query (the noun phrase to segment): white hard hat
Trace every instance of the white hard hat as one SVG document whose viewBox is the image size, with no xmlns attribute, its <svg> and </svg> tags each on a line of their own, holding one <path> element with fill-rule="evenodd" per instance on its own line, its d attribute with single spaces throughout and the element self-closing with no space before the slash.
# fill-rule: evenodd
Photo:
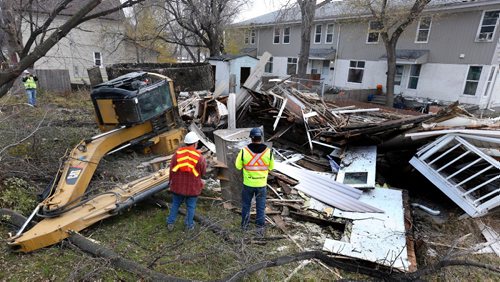
<svg viewBox="0 0 500 282">
<path fill-rule="evenodd" d="M 184 143 L 187 144 L 193 144 L 199 141 L 200 140 L 198 136 L 195 132 L 191 132 L 187 133 L 184 139 Z"/>
<path fill-rule="evenodd" d="M 23 72 L 24 74 L 28 74 L 31 73 L 27 70 L 24 70 Z"/>
</svg>

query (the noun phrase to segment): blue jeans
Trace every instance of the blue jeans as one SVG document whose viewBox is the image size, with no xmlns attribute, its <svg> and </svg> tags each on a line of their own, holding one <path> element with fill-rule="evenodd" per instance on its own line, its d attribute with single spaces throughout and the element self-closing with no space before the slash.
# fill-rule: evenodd
<svg viewBox="0 0 500 282">
<path fill-rule="evenodd" d="M 28 103 L 33 106 L 37 105 L 36 104 L 36 89 L 26 89 L 26 93 L 28 98 Z"/>
<path fill-rule="evenodd" d="M 167 219 L 167 224 L 173 224 L 175 223 L 180 205 L 185 201 L 187 209 L 187 213 L 185 219 L 185 224 L 188 229 L 194 227 L 194 223 L 193 218 L 194 218 L 197 200 L 197 196 L 185 196 L 173 193 L 173 199 L 172 204 L 169 215 Z"/>
<path fill-rule="evenodd" d="M 259 229 L 265 226 L 265 217 L 266 195 L 266 187 L 260 187 L 256 188 L 243 185 L 242 196 L 242 217 L 241 228 L 244 230 L 248 229 L 250 218 L 250 211 L 252 199 L 255 195 L 256 199 L 256 224 Z"/>
</svg>

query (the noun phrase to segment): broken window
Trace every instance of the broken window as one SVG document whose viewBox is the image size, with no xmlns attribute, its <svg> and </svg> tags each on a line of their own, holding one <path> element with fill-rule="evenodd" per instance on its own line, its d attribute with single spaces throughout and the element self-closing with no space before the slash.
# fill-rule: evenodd
<svg viewBox="0 0 500 282">
<path fill-rule="evenodd" d="M 480 78 L 482 70 L 482 66 L 470 66 L 469 69 L 466 80 L 466 82 L 463 93 L 465 95 L 470 95 L 474 96 L 476 93 Z"/>
<path fill-rule="evenodd" d="M 283 44 L 289 44 L 290 42 L 290 27 L 286 27 L 285 29 L 284 27 L 283 34 Z"/>
<path fill-rule="evenodd" d="M 348 82 L 358 83 L 362 83 L 363 76 L 364 72 L 365 62 L 363 61 L 350 61 L 350 64 L 348 76 Z"/>
<path fill-rule="evenodd" d="M 494 67 L 493 65 L 490 70 L 490 74 L 489 74 L 487 83 L 486 88 L 484 94 L 484 96 L 487 96 L 489 92 L 494 76 L 496 69 L 495 65 Z"/>
<path fill-rule="evenodd" d="M 268 73 L 272 73 L 273 71 L 273 57 L 270 57 L 268 62 L 266 63 L 265 68 L 265 72 Z"/>
<path fill-rule="evenodd" d="M 97 66 L 102 66 L 102 59 L 101 52 L 94 52 L 94 65 Z"/>
<path fill-rule="evenodd" d="M 430 32 L 432 18 L 429 16 L 425 16 L 427 17 L 421 17 L 417 28 L 417 33 L 415 42 L 418 43 L 427 43 L 428 41 L 429 36 Z"/>
<path fill-rule="evenodd" d="M 369 24 L 368 35 L 367 39 L 367 43 L 378 43 L 379 39 L 380 32 L 382 29 L 382 23 L 378 21 L 370 21 Z"/>
<path fill-rule="evenodd" d="M 326 36 L 325 43 L 333 43 L 334 27 L 334 25 L 332 24 L 328 24 L 326 30 Z"/>
<path fill-rule="evenodd" d="M 276 27 L 274 29 L 274 38 L 273 43 L 275 44 L 279 44 L 280 42 L 280 28 Z"/>
<path fill-rule="evenodd" d="M 297 65 L 298 59 L 296 58 L 288 58 L 287 65 L 287 75 L 297 74 Z"/>
<path fill-rule="evenodd" d="M 493 36 L 497 25 L 500 12 L 499 10 L 495 10 L 497 11 L 486 11 L 483 13 L 483 17 L 479 29 L 478 34 L 476 39 L 479 41 L 491 41 L 493 40 Z"/>
<path fill-rule="evenodd" d="M 314 43 L 319 44 L 317 43 L 321 43 L 322 29 L 322 25 L 316 25 L 315 30 L 315 32 Z"/>
<path fill-rule="evenodd" d="M 411 65 L 409 78 L 408 85 L 408 89 L 417 89 L 419 78 L 420 73 L 421 69 L 421 65 L 419 64 L 415 64 L 417 65 Z"/>
</svg>

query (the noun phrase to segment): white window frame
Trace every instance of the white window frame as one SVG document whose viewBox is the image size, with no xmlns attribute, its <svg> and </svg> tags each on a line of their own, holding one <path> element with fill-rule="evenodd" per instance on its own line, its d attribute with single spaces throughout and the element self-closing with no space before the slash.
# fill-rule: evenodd
<svg viewBox="0 0 500 282">
<path fill-rule="evenodd" d="M 410 65 L 408 76 L 408 79 L 407 83 L 406 88 L 410 90 L 416 90 L 418 89 L 419 81 L 420 83 L 420 78 L 422 70 L 422 64 L 414 64 Z M 413 76 L 412 73 L 412 67 L 418 65 L 420 66 L 419 75 L 417 76 Z M 410 88 L 411 79 L 412 77 L 416 77 L 418 78 L 416 88 Z"/>
<path fill-rule="evenodd" d="M 290 44 L 291 31 L 291 27 L 285 27 L 281 30 L 283 30 L 282 37 L 282 44 Z M 288 30 L 288 42 L 285 42 L 285 30 Z"/>
<path fill-rule="evenodd" d="M 497 17 L 497 23 L 496 21 L 495 27 L 493 31 L 493 35 L 491 39 L 479 39 L 480 31 L 483 25 L 483 22 L 485 15 L 487 12 L 500 11 L 499 9 L 495 9 L 493 10 L 487 10 L 483 11 L 479 24 L 476 35 L 475 40 L 475 42 L 492 42 L 494 39 L 497 28 L 500 20 L 500 15 L 498 19 Z"/>
<path fill-rule="evenodd" d="M 244 37 L 244 43 L 245 45 L 249 45 L 250 43 L 250 30 L 245 30 Z"/>
<path fill-rule="evenodd" d="M 484 96 L 488 96 L 489 93 L 487 93 L 492 91 L 492 86 L 496 78 L 497 70 L 496 71 L 496 66 L 492 66 L 491 65 L 490 72 L 488 75 L 485 89 Z"/>
<path fill-rule="evenodd" d="M 93 52 L 94 66 L 102 67 L 104 65 L 103 63 L 103 59 L 102 52 L 98 51 L 95 51 Z M 97 65 L 96 62 L 96 56 L 94 56 L 98 53 L 99 55 L 100 65 Z"/>
<path fill-rule="evenodd" d="M 483 74 L 484 69 L 485 69 L 483 65 L 469 65 L 467 71 L 465 75 L 464 82 L 462 88 L 461 95 L 459 96 L 466 97 L 478 97 L 479 89 L 481 78 Z M 464 95 L 465 88 L 468 81 L 476 81 L 474 80 L 467 80 L 468 75 L 470 71 L 471 67 L 481 67 L 481 72 L 478 80 L 477 81 L 478 85 L 474 94 L 475 95 L 465 94 Z"/>
<path fill-rule="evenodd" d="M 255 29 L 251 29 L 249 33 L 250 37 L 249 35 L 249 39 L 250 45 L 255 45 L 256 41 L 256 31 Z"/>
<path fill-rule="evenodd" d="M 415 43 L 418 43 L 423 44 L 428 43 L 431 31 L 433 18 L 431 17 L 433 16 L 421 16 L 419 20 L 417 26 L 415 41 Z M 427 29 L 428 31 L 427 37 L 425 41 L 418 41 L 419 33 L 422 30 L 427 30 L 421 28 L 421 22 L 423 18 L 430 18 L 429 28 Z"/>
<path fill-rule="evenodd" d="M 404 72 L 405 68 L 403 64 L 396 64 L 395 73 L 394 85 L 396 86 L 396 85 L 400 87 L 402 86 L 403 79 L 404 75 Z M 402 71 L 400 76 L 399 74 L 398 76 L 397 71 L 399 65 L 400 69 L 402 68 Z M 396 77 L 400 77 L 399 84 L 396 84 Z"/>
<path fill-rule="evenodd" d="M 321 44 L 322 40 L 323 26 L 322 24 L 316 24 L 314 28 L 314 38 L 313 43 L 316 44 Z M 319 37 L 319 41 L 316 41 L 316 38 L 318 34 L 317 29 L 318 25 L 320 28 Z"/>
<path fill-rule="evenodd" d="M 331 24 L 326 24 L 325 35 L 325 44 L 332 43 L 333 43 L 334 39 L 334 30 L 335 28 L 333 23 Z M 328 27 L 331 26 L 332 28 L 332 32 L 330 33 L 328 33 Z M 331 41 L 328 41 L 328 35 L 331 34 Z"/>
<path fill-rule="evenodd" d="M 346 82 L 358 85 L 363 83 L 364 76 L 364 72 L 366 69 L 366 61 L 360 60 L 349 60 L 349 64 L 347 78 Z M 358 82 L 349 81 L 349 73 L 351 69 L 359 69 L 363 70 L 363 74 L 362 75 L 361 80 L 362 81 Z M 358 63 L 360 62 L 364 62 L 364 67 L 358 67 Z M 351 67 L 351 62 L 356 62 L 356 67 Z"/>
<path fill-rule="evenodd" d="M 293 63 L 291 64 L 295 64 L 295 73 L 293 74 L 297 74 L 298 66 L 298 58 L 296 57 L 287 57 L 286 73 L 287 75 L 291 75 L 292 74 L 288 74 L 288 69 L 289 59 L 292 59 L 293 62 L 293 59 L 297 60 L 296 61 L 295 63 L 291 62 Z"/>
<path fill-rule="evenodd" d="M 281 40 L 281 28 L 278 27 L 274 27 L 273 34 L 273 44 L 280 44 Z M 278 42 L 275 42 L 276 36 L 278 36 Z M 275 32 L 278 31 L 278 33 Z"/>
<path fill-rule="evenodd" d="M 368 22 L 368 27 L 366 40 L 366 44 L 378 44 L 380 41 L 380 30 L 378 31 L 372 31 L 371 27 L 371 23 L 374 22 L 378 22 L 375 20 L 371 20 L 369 21 Z M 377 41 L 375 42 L 368 42 L 370 33 L 378 33 Z"/>
</svg>

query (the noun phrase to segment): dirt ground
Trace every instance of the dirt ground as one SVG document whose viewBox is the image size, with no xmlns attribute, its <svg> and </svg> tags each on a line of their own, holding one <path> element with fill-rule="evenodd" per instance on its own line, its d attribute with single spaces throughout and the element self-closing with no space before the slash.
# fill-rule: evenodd
<svg viewBox="0 0 500 282">
<path fill-rule="evenodd" d="M 206 280 L 220 279 L 252 263 L 301 251 L 294 243 L 288 240 L 270 241 L 264 245 L 244 243 L 239 227 L 240 216 L 224 209 L 219 201 L 200 200 L 197 212 L 232 231 L 237 238 L 241 238 L 241 244 L 229 244 L 209 230 L 198 226 L 194 232 L 184 232 L 183 217 L 178 218 L 174 231 L 169 233 L 165 227 L 165 217 L 169 211 L 150 205 L 142 204 L 121 215 L 108 219 L 82 231 L 83 235 L 99 242 L 127 258 L 162 273 L 187 279 Z M 14 209 L 25 215 L 29 214 L 37 202 L 37 196 L 52 180 L 61 162 L 61 158 L 81 140 L 98 133 L 92 105 L 88 92 L 63 94 L 41 93 L 39 107 L 33 109 L 25 104 L 25 97 L 5 97 L 0 100 L 0 207 Z M 12 226 L 0 224 L 2 243 L 0 247 L 0 281 L 84 281 L 109 280 L 138 281 L 140 277 L 113 267 L 108 260 L 91 257 L 66 241 L 28 254 L 10 253 L 5 241 L 8 232 L 15 231 Z M 438 261 L 449 253 L 450 247 L 457 239 L 470 233 L 466 239 L 456 245 L 455 252 L 485 241 L 473 219 L 459 219 L 463 212 L 429 183 L 422 179 L 406 182 L 415 184 L 402 187 L 405 182 L 387 178 L 386 182 L 396 187 L 409 189 L 411 201 L 425 204 L 442 212 L 440 216 L 431 216 L 421 210 L 414 210 L 413 219 L 419 269 Z M 141 177 L 149 172 L 136 167 L 143 161 L 153 159 L 153 155 L 142 155 L 132 151 L 125 151 L 103 158 L 89 187 L 90 191 L 102 191 Z M 500 277 L 488 271 L 469 267 L 449 267 L 436 274 L 424 278 L 431 281 L 500 281 Z M 337 275 L 316 263 L 310 263 L 303 267 L 293 276 L 292 281 L 311 281 L 344 279 L 357 280 L 368 280 L 366 276 L 339 271 Z M 250 276 L 247 281 L 283 281 L 300 263 L 292 263 L 284 266 L 269 268 Z M 300 234 L 302 247 L 312 249 L 319 249 L 323 242 L 316 241 L 315 227 L 302 224 L 290 230 L 295 234 Z M 460 257 L 496 266 L 500 265 L 500 259 L 493 254 L 469 255 Z M 500 232 L 500 210 L 482 218 L 485 223 Z M 281 234 L 279 230 L 270 228 L 268 232 L 270 236 Z M 218 195 L 208 189 L 203 195 L 212 197 Z M 163 192 L 160 196 L 170 202 L 170 196 Z"/>
</svg>

